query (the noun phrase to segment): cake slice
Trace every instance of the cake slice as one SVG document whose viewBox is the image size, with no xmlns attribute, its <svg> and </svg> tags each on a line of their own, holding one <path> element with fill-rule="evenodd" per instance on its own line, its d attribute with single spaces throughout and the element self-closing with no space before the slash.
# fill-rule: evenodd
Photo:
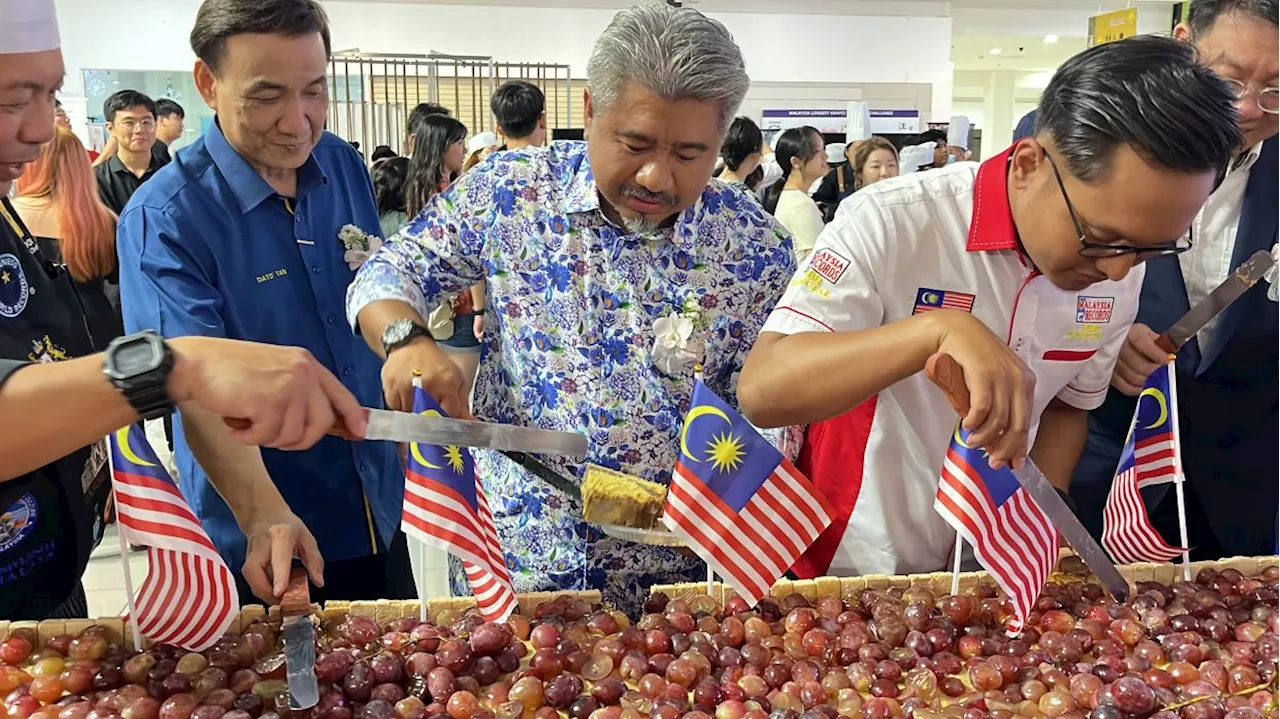
<svg viewBox="0 0 1280 719">
<path fill-rule="evenodd" d="M 584 519 L 594 524 L 617 525 L 640 529 L 650 529 L 654 527 L 665 506 L 667 490 L 663 485 L 593 464 L 588 464 L 581 488 Z"/>
</svg>

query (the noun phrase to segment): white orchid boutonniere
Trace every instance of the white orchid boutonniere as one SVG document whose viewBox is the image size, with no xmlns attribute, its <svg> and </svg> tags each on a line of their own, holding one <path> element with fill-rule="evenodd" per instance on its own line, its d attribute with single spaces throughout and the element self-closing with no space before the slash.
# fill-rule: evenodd
<svg viewBox="0 0 1280 719">
<path fill-rule="evenodd" d="M 340 230 L 338 236 L 345 249 L 344 260 L 352 270 L 358 269 L 368 258 L 382 246 L 383 242 L 381 238 L 369 234 L 353 224 L 346 224 Z"/>
<path fill-rule="evenodd" d="M 672 376 L 684 373 L 703 361 L 704 349 L 701 342 L 694 342 L 694 336 L 703 322 L 702 311 L 696 299 L 690 298 L 685 301 L 681 313 L 673 312 L 654 321 L 653 327 L 655 336 L 652 352 L 653 363 L 662 373 Z"/>
</svg>

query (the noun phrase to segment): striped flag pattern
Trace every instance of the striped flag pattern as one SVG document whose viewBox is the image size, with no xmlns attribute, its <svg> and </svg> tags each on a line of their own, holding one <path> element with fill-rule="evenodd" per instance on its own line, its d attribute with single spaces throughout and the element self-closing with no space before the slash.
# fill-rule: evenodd
<svg viewBox="0 0 1280 719">
<path fill-rule="evenodd" d="M 1058 537 L 1056 529 L 1008 468 L 991 469 L 984 450 L 966 445 L 967 434 L 958 423 L 944 459 L 939 486 L 935 499 L 935 509 L 974 549 L 975 556 L 1012 601 L 1015 615 L 1010 624 L 1010 631 L 1020 631 L 1033 607 L 1058 556 Z"/>
<path fill-rule="evenodd" d="M 835 513 L 823 495 L 740 415 L 699 381 L 681 434 L 680 453 L 669 488 L 663 523 L 731 584 L 751 605 L 756 603 L 832 522 Z"/>
<path fill-rule="evenodd" d="M 132 544 L 147 547 L 148 573 L 134 600 L 134 615 L 128 618 L 148 638 L 194 651 L 206 649 L 221 637 L 241 610 L 234 577 L 148 442 L 141 423 L 119 430 L 110 437 L 113 487 L 119 533 Z"/>
<path fill-rule="evenodd" d="M 947 291 L 928 288 L 918 288 L 916 301 L 913 314 L 942 309 L 955 309 L 971 313 L 975 300 L 975 295 L 953 291 Z"/>
<path fill-rule="evenodd" d="M 504 622 L 518 605 L 498 539 L 491 511 L 477 475 L 470 452 L 460 447 L 411 443 L 407 467 L 401 527 L 407 535 L 460 557 L 481 614 L 490 622 Z M 443 416 L 438 403 L 423 389 L 415 386 L 414 411 L 420 414 Z"/>
<path fill-rule="evenodd" d="M 1149 377 L 1139 398 L 1117 472 L 1104 507 L 1102 543 L 1117 563 L 1152 562 L 1167 562 L 1183 554 L 1186 549 L 1169 545 L 1152 524 L 1140 490 L 1147 486 L 1178 481 L 1177 447 L 1173 427 L 1177 411 L 1176 395 L 1171 391 L 1170 367 L 1166 365 L 1158 369 Z"/>
</svg>

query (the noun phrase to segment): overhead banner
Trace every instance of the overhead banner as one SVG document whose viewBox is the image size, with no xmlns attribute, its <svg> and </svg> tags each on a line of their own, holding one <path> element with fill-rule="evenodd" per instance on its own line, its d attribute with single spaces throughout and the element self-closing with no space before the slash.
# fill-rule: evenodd
<svg viewBox="0 0 1280 719">
<path fill-rule="evenodd" d="M 1137 35 L 1137 8 L 1127 8 L 1127 9 L 1106 13 L 1091 17 L 1088 22 L 1087 48 L 1116 41 Z"/>
<path fill-rule="evenodd" d="M 881 110 L 871 109 L 870 114 L 870 125 L 872 134 L 915 134 L 921 132 L 921 119 L 919 110 L 903 110 L 899 109 L 887 110 Z"/>
<path fill-rule="evenodd" d="M 763 113 L 761 129 L 777 131 L 808 126 L 812 126 L 824 133 L 845 133 L 849 114 L 847 108 L 833 109 L 765 109 Z"/>
</svg>

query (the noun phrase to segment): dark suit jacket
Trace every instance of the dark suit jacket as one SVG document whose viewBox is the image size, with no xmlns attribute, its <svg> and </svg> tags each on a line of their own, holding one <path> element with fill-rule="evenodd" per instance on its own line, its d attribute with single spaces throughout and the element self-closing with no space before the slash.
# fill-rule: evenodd
<svg viewBox="0 0 1280 719">
<path fill-rule="evenodd" d="M 840 202 L 855 191 L 856 178 L 851 162 L 845 161 L 830 171 L 813 195 L 814 201 L 822 208 L 824 215 L 824 220 L 829 223 L 834 216 L 834 213 Z M 844 179 L 843 190 L 840 185 L 840 179 Z"/>
<path fill-rule="evenodd" d="M 1194 338 L 1180 351 L 1176 362 L 1182 453 L 1185 471 L 1219 543 L 1228 554 L 1268 554 L 1275 551 L 1278 500 L 1277 421 L 1278 305 L 1267 298 L 1268 282 L 1260 282 L 1221 314 L 1206 348 Z M 1099 530 L 1101 511 L 1133 413 L 1135 401 L 1112 389 L 1105 404 L 1091 414 L 1089 443 L 1076 471 L 1072 492 L 1081 506 L 1082 518 Z M 1231 265 L 1236 267 L 1257 250 L 1270 250 L 1277 240 L 1278 143 L 1275 137 L 1266 141 L 1248 179 Z M 1137 321 L 1161 333 L 1190 308 L 1178 257 L 1170 257 L 1148 262 Z M 1144 490 L 1150 507 L 1173 485 L 1166 484 Z"/>
</svg>

